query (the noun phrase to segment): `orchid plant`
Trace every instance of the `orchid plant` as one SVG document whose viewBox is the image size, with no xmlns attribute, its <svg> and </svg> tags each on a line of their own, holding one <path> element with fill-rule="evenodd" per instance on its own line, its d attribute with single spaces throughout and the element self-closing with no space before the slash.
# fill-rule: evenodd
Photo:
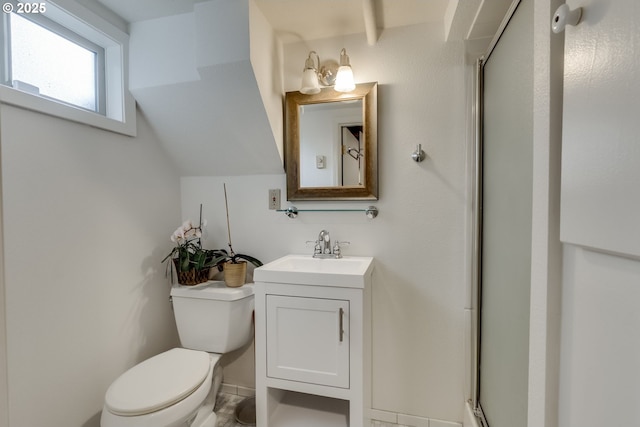
<svg viewBox="0 0 640 427">
<path fill-rule="evenodd" d="M 228 263 L 236 264 L 247 261 L 257 267 L 262 265 L 262 262 L 251 256 L 244 254 L 235 253 L 231 243 L 231 237 L 226 189 L 226 185 L 224 186 L 225 198 L 225 206 L 227 214 L 227 227 L 229 242 L 229 251 L 222 249 L 207 250 L 202 247 L 202 237 L 203 229 L 206 225 L 206 221 L 202 221 L 202 204 L 200 207 L 200 219 L 197 225 L 190 220 L 187 220 L 174 231 L 170 238 L 176 245 L 166 257 L 161 262 L 169 261 L 167 267 L 167 273 L 173 280 L 173 266 L 180 273 L 194 270 L 199 271 L 216 267 L 219 271 L 223 271 L 223 264 Z"/>
<path fill-rule="evenodd" d="M 174 231 L 170 238 L 176 245 L 172 250 L 161 262 L 169 260 L 173 261 L 168 264 L 168 269 L 172 270 L 174 263 L 178 272 L 193 270 L 197 271 L 213 267 L 217 258 L 224 254 L 217 250 L 211 250 L 203 249 L 201 240 L 202 236 L 202 230 L 206 225 L 206 221 L 203 222 L 200 215 L 200 220 L 197 226 L 190 220 L 186 221 Z"/>
</svg>

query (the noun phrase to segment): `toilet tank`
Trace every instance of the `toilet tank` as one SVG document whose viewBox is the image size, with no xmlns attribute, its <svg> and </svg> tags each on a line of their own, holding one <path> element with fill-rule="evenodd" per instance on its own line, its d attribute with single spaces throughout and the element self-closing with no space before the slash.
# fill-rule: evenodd
<svg viewBox="0 0 640 427">
<path fill-rule="evenodd" d="M 253 336 L 254 289 L 252 284 L 246 284 L 237 288 L 227 287 L 223 281 L 210 281 L 203 284 L 192 286 L 173 285 L 171 292 L 174 314 L 181 344 L 185 348 L 223 354 L 240 348 L 251 340 Z"/>
</svg>

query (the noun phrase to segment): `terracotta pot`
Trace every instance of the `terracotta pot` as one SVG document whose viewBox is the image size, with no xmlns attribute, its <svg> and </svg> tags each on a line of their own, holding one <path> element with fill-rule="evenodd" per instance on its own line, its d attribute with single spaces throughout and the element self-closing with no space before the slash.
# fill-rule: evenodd
<svg viewBox="0 0 640 427">
<path fill-rule="evenodd" d="M 237 263 L 225 262 L 227 263 L 223 264 L 224 276 L 224 281 L 228 287 L 239 287 L 245 284 L 246 278 L 246 273 L 247 265 L 246 261 L 241 261 Z"/>
</svg>

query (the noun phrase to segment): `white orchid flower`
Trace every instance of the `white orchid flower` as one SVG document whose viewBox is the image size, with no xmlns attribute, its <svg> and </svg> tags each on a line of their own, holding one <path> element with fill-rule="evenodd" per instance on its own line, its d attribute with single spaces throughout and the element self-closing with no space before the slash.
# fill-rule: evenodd
<svg viewBox="0 0 640 427">
<path fill-rule="evenodd" d="M 184 229 L 181 227 L 177 229 L 175 233 L 177 239 L 184 239 L 185 237 L 185 229 Z"/>
<path fill-rule="evenodd" d="M 181 245 L 189 241 L 192 237 L 201 238 L 202 236 L 202 231 L 201 227 L 195 227 L 191 220 L 186 220 L 183 224 L 176 229 L 170 238 L 172 242 L 177 243 Z"/>
</svg>

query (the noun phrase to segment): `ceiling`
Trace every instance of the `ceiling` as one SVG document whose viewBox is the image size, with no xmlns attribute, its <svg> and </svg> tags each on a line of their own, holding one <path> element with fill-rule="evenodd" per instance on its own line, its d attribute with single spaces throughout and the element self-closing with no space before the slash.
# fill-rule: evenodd
<svg viewBox="0 0 640 427">
<path fill-rule="evenodd" d="M 363 15 L 363 0 L 320 0 L 316 1 L 302 0 L 255 0 L 272 26 L 285 42 L 318 39 L 365 32 L 365 27 Z M 441 22 L 449 0 L 374 0 L 376 24 L 381 29 L 428 22 Z"/>
<path fill-rule="evenodd" d="M 255 0 L 269 22 L 284 42 L 311 40 L 365 32 L 363 13 L 363 0 Z M 376 23 L 381 29 L 427 22 L 442 22 L 449 0 L 374 0 Z M 178 14 L 192 12 L 194 4 L 203 0 L 96 0 L 130 23 Z"/>
</svg>

